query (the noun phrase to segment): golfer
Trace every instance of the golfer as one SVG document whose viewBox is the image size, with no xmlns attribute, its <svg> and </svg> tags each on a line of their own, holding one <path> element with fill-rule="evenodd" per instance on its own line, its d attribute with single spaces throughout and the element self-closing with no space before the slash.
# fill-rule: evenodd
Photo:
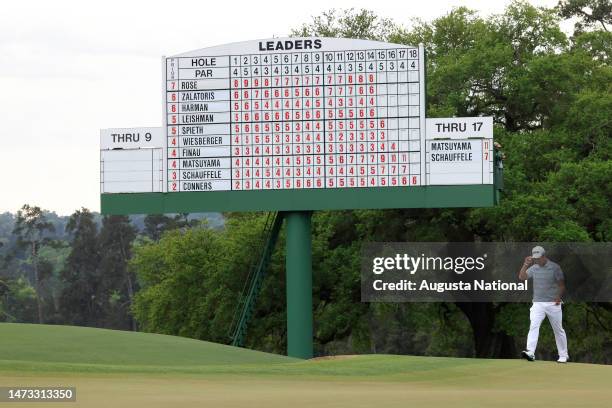
<svg viewBox="0 0 612 408">
<path fill-rule="evenodd" d="M 532 249 L 532 255 L 525 258 L 523 265 L 519 273 L 519 280 L 532 279 L 533 293 L 533 304 L 530 310 L 530 327 L 527 339 L 526 350 L 522 351 L 522 357 L 530 361 L 534 361 L 540 326 L 545 317 L 548 317 L 554 333 L 559 357 L 557 362 L 565 363 L 569 360 L 566 334 L 562 326 L 562 296 L 565 290 L 564 276 L 560 266 L 546 257 L 544 247 L 537 246 Z"/>
</svg>

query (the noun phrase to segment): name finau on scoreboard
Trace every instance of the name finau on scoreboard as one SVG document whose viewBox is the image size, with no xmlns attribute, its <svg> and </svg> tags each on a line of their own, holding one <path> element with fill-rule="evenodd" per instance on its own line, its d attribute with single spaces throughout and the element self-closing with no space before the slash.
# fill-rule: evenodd
<svg viewBox="0 0 612 408">
<path fill-rule="evenodd" d="M 307 39 L 303 40 L 295 40 L 273 41 L 259 41 L 259 51 L 266 51 L 289 50 L 319 49 L 322 48 L 322 43 L 321 39 L 315 39 L 313 40 Z"/>
</svg>

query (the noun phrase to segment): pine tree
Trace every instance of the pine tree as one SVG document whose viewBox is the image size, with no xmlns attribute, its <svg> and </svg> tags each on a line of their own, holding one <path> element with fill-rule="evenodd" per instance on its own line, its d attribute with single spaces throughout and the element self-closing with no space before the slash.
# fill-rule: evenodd
<svg viewBox="0 0 612 408">
<path fill-rule="evenodd" d="M 131 225 L 129 217 L 116 215 L 104 216 L 99 238 L 100 260 L 99 268 L 100 284 L 100 295 L 103 300 L 105 320 L 105 327 L 137 329 L 135 320 L 131 317 L 130 310 L 136 289 L 134 274 L 127 268 L 127 263 L 131 256 L 131 249 L 132 243 L 136 237 L 136 228 Z"/>
<path fill-rule="evenodd" d="M 65 230 L 70 234 L 71 250 L 61 274 L 65 286 L 60 298 L 60 308 L 67 324 L 98 326 L 101 313 L 101 303 L 97 296 L 100 279 L 98 275 L 100 256 L 98 249 L 98 234 L 93 215 L 88 209 L 82 208 L 71 215 Z"/>
<path fill-rule="evenodd" d="M 41 295 L 41 284 L 42 280 L 39 274 L 39 251 L 42 245 L 52 243 L 52 238 L 48 235 L 55 230 L 54 226 L 48 221 L 40 207 L 26 204 L 18 211 L 13 231 L 13 233 L 17 238 L 17 247 L 30 248 L 34 273 L 34 286 L 36 293 L 37 313 L 38 323 L 43 323 L 43 309 Z"/>
</svg>

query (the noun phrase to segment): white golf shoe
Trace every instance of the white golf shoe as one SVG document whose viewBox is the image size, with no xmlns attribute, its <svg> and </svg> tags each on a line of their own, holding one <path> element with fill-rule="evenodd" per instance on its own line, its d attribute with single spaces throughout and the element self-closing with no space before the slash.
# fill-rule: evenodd
<svg viewBox="0 0 612 408">
<path fill-rule="evenodd" d="M 558 357 L 560 358 L 556 361 L 559 363 L 567 363 L 568 359 L 568 357 Z"/>
<path fill-rule="evenodd" d="M 534 354 L 529 352 L 530 351 L 522 351 L 521 353 L 521 357 L 529 361 L 535 361 L 535 356 Z"/>
</svg>

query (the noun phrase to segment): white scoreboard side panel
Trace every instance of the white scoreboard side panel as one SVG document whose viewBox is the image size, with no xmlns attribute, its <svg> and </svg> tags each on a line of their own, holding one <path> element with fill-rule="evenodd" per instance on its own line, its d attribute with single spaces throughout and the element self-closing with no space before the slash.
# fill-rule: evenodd
<svg viewBox="0 0 612 408">
<path fill-rule="evenodd" d="M 100 183 L 101 193 L 163 192 L 163 165 L 164 133 L 162 128 L 156 127 L 136 127 L 134 128 L 112 128 L 100 130 Z"/>
<path fill-rule="evenodd" d="M 274 39 L 230 44 L 193 51 L 164 59 L 164 127 L 166 134 L 167 191 L 191 191 L 314 188 L 400 187 L 418 186 L 424 183 L 425 165 L 424 49 L 374 41 L 322 38 Z"/>
<path fill-rule="evenodd" d="M 101 193 L 138 193 L 161 192 L 163 187 L 162 179 L 163 169 L 163 157 L 161 148 L 145 148 L 139 149 L 101 150 L 100 154 L 101 172 Z"/>
<path fill-rule="evenodd" d="M 493 122 L 491 117 L 469 117 L 465 118 L 427 118 L 425 152 L 426 160 L 425 165 L 427 185 L 455 185 L 494 184 L 493 173 L 494 152 L 493 143 Z"/>
</svg>

